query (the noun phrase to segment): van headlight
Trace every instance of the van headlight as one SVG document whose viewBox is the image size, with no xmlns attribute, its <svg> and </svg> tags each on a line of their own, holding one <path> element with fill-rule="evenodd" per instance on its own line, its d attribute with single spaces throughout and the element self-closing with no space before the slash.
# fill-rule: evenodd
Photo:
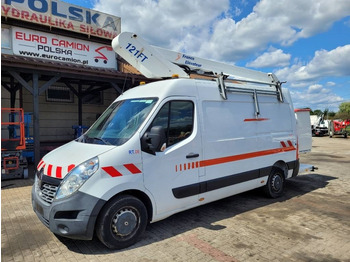
<svg viewBox="0 0 350 262">
<path fill-rule="evenodd" d="M 95 157 L 83 163 L 71 170 L 63 180 L 60 185 L 58 189 L 56 194 L 55 199 L 61 199 L 71 195 L 72 194 L 78 190 L 99 168 L 99 161 L 97 157 Z"/>
</svg>

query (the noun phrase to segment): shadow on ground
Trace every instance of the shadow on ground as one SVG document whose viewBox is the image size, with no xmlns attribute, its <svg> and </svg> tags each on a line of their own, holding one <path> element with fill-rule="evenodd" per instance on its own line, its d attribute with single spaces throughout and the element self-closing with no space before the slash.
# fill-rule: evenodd
<svg viewBox="0 0 350 262">
<path fill-rule="evenodd" d="M 174 215 L 164 220 L 148 225 L 145 233 L 141 241 L 123 251 L 133 249 L 144 246 L 173 237 L 194 229 L 200 227 L 215 231 L 224 229 L 226 226 L 217 225 L 213 225 L 217 222 L 265 206 L 273 204 L 277 202 L 283 202 L 293 198 L 298 197 L 318 189 L 326 187 L 328 182 L 338 178 L 319 174 L 302 175 L 286 181 L 286 191 L 283 197 L 276 199 L 266 198 L 263 194 L 261 189 L 257 189 L 227 198 L 186 211 Z M 91 241 L 86 241 L 74 240 L 61 237 L 57 237 L 71 251 L 84 254 L 103 254 L 120 251 L 110 250 L 100 243 L 96 237 Z"/>
</svg>

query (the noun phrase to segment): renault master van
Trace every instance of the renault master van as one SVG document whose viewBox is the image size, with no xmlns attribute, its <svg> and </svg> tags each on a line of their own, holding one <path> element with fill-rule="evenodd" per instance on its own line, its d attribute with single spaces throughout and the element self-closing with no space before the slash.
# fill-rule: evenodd
<svg viewBox="0 0 350 262">
<path fill-rule="evenodd" d="M 237 69 L 240 75 L 252 76 L 248 82 L 241 77 L 237 80 L 225 81 L 223 74 L 215 79 L 193 79 L 184 77 L 162 80 L 139 86 L 126 91 L 113 102 L 87 132 L 77 139 L 45 155 L 38 165 L 32 192 L 32 205 L 39 219 L 55 234 L 74 239 L 91 239 L 95 235 L 109 248 L 118 249 L 127 247 L 138 241 L 145 230 L 146 225 L 166 218 L 176 213 L 249 190 L 261 187 L 272 198 L 280 197 L 283 193 L 286 179 L 297 176 L 299 168 L 299 145 L 293 106 L 288 89 L 282 89 L 276 77 L 270 74 L 254 73 L 250 70 Z M 146 75 L 164 67 L 165 56 L 147 46 L 134 34 L 119 34 L 125 41 L 113 42 L 113 48 L 129 62 Z M 175 53 L 174 61 L 178 64 L 182 58 L 190 62 L 183 61 L 184 68 L 172 63 L 166 73 L 175 68 L 188 70 L 189 65 L 205 69 L 205 61 Z M 262 87 L 259 79 L 264 77 L 270 81 Z M 218 64 L 218 70 L 227 70 Z"/>
</svg>

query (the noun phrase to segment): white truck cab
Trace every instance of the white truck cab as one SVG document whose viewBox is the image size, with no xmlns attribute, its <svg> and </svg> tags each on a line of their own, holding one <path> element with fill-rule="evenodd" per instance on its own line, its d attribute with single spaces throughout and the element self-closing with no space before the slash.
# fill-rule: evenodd
<svg viewBox="0 0 350 262">
<path fill-rule="evenodd" d="M 222 78 L 217 81 L 185 78 L 168 79 L 136 87 L 125 92 L 114 101 L 84 135 L 44 156 L 37 167 L 37 172 L 32 191 L 32 202 L 34 210 L 42 222 L 55 234 L 76 239 L 92 239 L 94 232 L 108 248 L 123 248 L 134 244 L 144 232 L 148 222 L 155 222 L 178 212 L 262 186 L 268 195 L 275 198 L 283 194 L 286 179 L 297 176 L 299 168 L 298 137 L 293 105 L 288 91 L 272 84 L 277 83 L 275 76 L 267 87 L 272 86 L 273 92 L 267 88 L 257 88 L 261 83 L 246 82 L 242 80 L 226 81 Z M 143 50 L 143 56 L 136 63 L 144 63 L 151 55 L 146 53 L 147 46 Z M 122 33 L 119 37 L 129 37 L 134 35 Z M 113 49 L 121 48 L 113 43 Z"/>
</svg>

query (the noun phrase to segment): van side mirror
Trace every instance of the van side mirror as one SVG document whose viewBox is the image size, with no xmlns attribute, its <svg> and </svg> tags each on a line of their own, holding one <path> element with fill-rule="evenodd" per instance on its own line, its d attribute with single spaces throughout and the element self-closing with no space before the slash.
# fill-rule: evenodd
<svg viewBox="0 0 350 262">
<path fill-rule="evenodd" d="M 146 132 L 143 136 L 141 140 L 141 145 L 142 151 L 155 155 L 155 152 L 160 152 L 162 147 L 165 142 L 166 144 L 166 137 L 165 132 L 163 127 L 159 126 L 155 126 L 151 128 L 150 132 Z"/>
</svg>

